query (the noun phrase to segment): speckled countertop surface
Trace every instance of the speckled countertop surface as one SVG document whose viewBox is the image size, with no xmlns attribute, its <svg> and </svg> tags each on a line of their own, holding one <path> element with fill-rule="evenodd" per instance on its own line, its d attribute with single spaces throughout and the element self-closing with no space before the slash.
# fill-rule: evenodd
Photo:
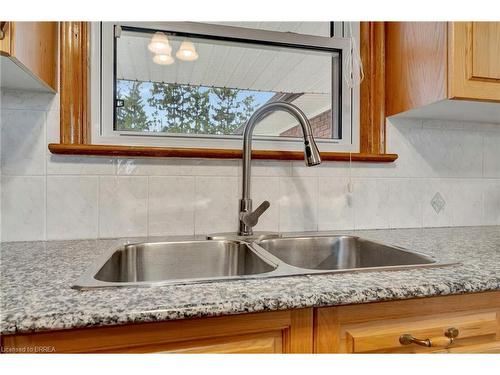
<svg viewBox="0 0 500 375">
<path fill-rule="evenodd" d="M 125 239 L 115 240 L 97 240 L 1 243 L 1 330 L 2 334 L 144 322 L 318 306 L 326 306 L 496 290 L 500 290 L 500 226 L 485 227 L 384 230 L 330 232 L 356 235 L 421 252 L 444 261 L 454 260 L 462 264 L 438 268 L 416 269 L 399 271 L 346 273 L 331 275 L 299 276 L 279 278 L 143 288 L 98 289 L 81 291 L 70 288 L 71 284 L 104 252 L 123 243 Z"/>
</svg>

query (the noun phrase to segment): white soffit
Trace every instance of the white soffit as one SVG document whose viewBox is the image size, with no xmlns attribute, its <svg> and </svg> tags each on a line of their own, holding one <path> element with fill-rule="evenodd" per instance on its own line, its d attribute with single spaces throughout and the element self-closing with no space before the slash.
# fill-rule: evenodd
<svg viewBox="0 0 500 375">
<path fill-rule="evenodd" d="M 176 59 L 172 65 L 158 65 L 153 62 L 153 56 L 147 48 L 150 37 L 143 37 L 122 33 L 117 50 L 117 79 L 150 82 L 159 82 L 233 88 L 258 91 L 295 93 L 329 94 L 331 90 L 332 74 L 332 54 L 325 52 L 306 51 L 298 49 L 274 47 L 254 46 L 197 39 L 191 39 L 195 44 L 199 57 L 196 61 L 187 62 Z M 172 57 L 176 53 L 183 39 L 175 40 L 170 36 L 170 43 L 172 47 Z"/>
<path fill-rule="evenodd" d="M 395 118 L 407 118 L 436 119 L 450 121 L 473 122 L 498 123 L 500 127 L 500 103 L 458 100 L 444 100 L 419 108 L 415 109 L 393 116 Z"/>
<path fill-rule="evenodd" d="M 0 56 L 0 87 L 4 89 L 14 89 L 35 91 L 44 92 L 54 92 L 52 88 L 36 77 L 28 70 L 20 64 L 16 64 L 11 58 L 4 56 Z"/>
</svg>

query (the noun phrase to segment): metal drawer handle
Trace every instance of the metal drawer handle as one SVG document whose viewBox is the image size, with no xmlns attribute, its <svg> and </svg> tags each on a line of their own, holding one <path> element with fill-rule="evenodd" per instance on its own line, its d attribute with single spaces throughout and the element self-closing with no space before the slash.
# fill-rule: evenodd
<svg viewBox="0 0 500 375">
<path fill-rule="evenodd" d="M 454 327 L 449 327 L 444 333 L 444 337 L 438 337 L 422 339 L 415 338 L 413 335 L 406 333 L 400 336 L 399 341 L 402 345 L 407 345 L 414 344 L 426 347 L 447 347 L 451 345 L 456 337 L 460 334 L 458 329 Z"/>
</svg>

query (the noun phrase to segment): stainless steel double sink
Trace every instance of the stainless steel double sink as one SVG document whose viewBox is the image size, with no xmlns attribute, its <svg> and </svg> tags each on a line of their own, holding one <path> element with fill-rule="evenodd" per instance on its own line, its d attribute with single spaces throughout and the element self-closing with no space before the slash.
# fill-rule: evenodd
<svg viewBox="0 0 500 375">
<path fill-rule="evenodd" d="M 161 285 L 184 284 L 228 280 L 248 279 L 345 272 L 352 272 L 382 270 L 394 270 L 407 268 L 441 266 L 446 265 L 426 255 L 393 246 L 387 245 L 353 236 L 308 236 L 306 237 L 290 237 L 264 238 L 254 241 L 228 240 L 210 240 L 127 244 L 117 249 L 113 249 L 98 259 L 73 287 L 78 289 L 102 287 L 147 287 Z"/>
</svg>

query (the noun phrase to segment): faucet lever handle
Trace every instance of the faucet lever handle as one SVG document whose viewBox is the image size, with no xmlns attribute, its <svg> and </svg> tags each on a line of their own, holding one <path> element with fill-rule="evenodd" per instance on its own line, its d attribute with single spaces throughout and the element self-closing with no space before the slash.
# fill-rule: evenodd
<svg viewBox="0 0 500 375">
<path fill-rule="evenodd" d="M 261 203 L 254 211 L 250 213 L 248 212 L 242 213 L 241 218 L 241 222 L 242 220 L 245 225 L 252 227 L 254 227 L 258 222 L 259 217 L 270 207 L 270 202 L 266 200 Z"/>
</svg>

